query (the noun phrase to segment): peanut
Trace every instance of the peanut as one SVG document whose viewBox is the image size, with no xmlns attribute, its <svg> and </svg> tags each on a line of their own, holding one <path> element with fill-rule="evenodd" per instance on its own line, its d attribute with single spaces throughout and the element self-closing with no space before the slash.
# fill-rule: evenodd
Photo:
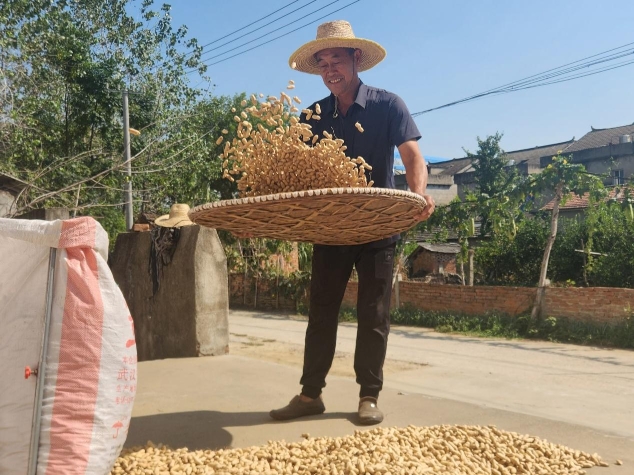
<svg viewBox="0 0 634 475">
<path fill-rule="evenodd" d="M 305 432 L 300 442 L 269 441 L 266 445 L 232 449 L 190 451 L 185 448 L 174 450 L 160 444 L 156 446 L 150 442 L 145 446 L 125 449 L 115 463 L 110 474 L 160 474 L 164 473 L 209 474 L 313 474 L 430 474 L 449 475 L 520 474 L 579 475 L 587 468 L 607 465 L 597 454 L 592 455 L 528 436 L 499 430 L 492 427 L 443 425 L 430 427 L 382 428 L 355 431 L 353 435 L 342 437 L 326 437 L 312 438 Z"/>
<path fill-rule="evenodd" d="M 295 113 L 300 110 L 292 104 L 301 102 L 298 97 L 292 97 L 282 92 L 279 98 L 272 96 L 261 102 L 254 94 L 250 98 L 250 105 L 233 118 L 237 123 L 236 137 L 226 141 L 221 157 L 223 161 L 223 178 L 236 182 L 241 197 L 324 188 L 343 187 L 369 187 L 365 172 L 372 169 L 363 159 L 352 160 L 344 154 L 347 148 L 342 139 L 337 139 L 327 132 L 321 138 L 313 133 L 309 124 L 301 123 Z M 314 112 L 311 108 L 302 110 L 308 120 L 312 118 L 319 120 L 320 107 L 317 103 Z M 217 144 L 222 143 L 222 135 L 217 140 Z M 243 108 L 248 103 L 244 99 Z"/>
</svg>

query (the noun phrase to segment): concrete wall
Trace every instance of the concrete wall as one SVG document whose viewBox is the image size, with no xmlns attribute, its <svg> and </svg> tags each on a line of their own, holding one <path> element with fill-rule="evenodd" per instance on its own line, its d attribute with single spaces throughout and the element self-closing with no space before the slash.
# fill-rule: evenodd
<svg viewBox="0 0 634 475">
<path fill-rule="evenodd" d="M 594 160 L 583 163 L 585 166 L 588 172 L 595 174 L 605 174 L 613 170 L 623 170 L 624 179 L 626 180 L 630 178 L 634 175 L 634 155 L 622 156 L 613 159 Z M 604 184 L 609 186 L 613 184 L 611 176 L 604 181 Z"/>
<path fill-rule="evenodd" d="M 441 285 L 406 281 L 399 284 L 400 301 L 401 305 L 410 305 L 423 311 L 444 311 L 470 315 L 481 315 L 492 312 L 516 315 L 530 313 L 536 294 L 536 288 L 520 287 Z M 593 288 L 546 288 L 545 316 L 562 317 L 574 320 L 610 323 L 615 323 L 628 316 L 628 308 L 634 309 L 634 289 L 593 287 Z M 357 292 L 357 283 L 350 280 L 345 294 L 343 304 L 349 306 L 356 306 Z M 394 306 L 394 292 L 392 303 Z"/>
<path fill-rule="evenodd" d="M 428 184 L 426 191 L 428 194 L 432 196 L 437 206 L 448 205 L 458 194 L 458 189 L 457 185 L 453 184 L 449 186 L 442 185 Z"/>
<path fill-rule="evenodd" d="M 14 207 L 15 197 L 10 193 L 8 191 L 0 190 L 0 217 L 5 217 L 9 215 L 14 211 Z"/>
<path fill-rule="evenodd" d="M 165 358 L 200 356 L 225 354 L 228 350 L 228 279 L 225 254 L 215 230 L 197 226 L 182 227 L 178 242 L 170 263 L 163 266 L 158 291 L 153 295 L 153 281 L 150 269 L 151 234 L 147 232 L 119 234 L 109 262 L 116 281 L 124 294 L 134 321 L 139 361 Z"/>
<path fill-rule="evenodd" d="M 20 215 L 16 216 L 16 218 L 21 219 L 44 220 L 48 221 L 61 220 L 66 220 L 70 218 L 70 214 L 68 208 L 48 208 L 44 209 L 36 209 L 32 210 Z"/>
</svg>

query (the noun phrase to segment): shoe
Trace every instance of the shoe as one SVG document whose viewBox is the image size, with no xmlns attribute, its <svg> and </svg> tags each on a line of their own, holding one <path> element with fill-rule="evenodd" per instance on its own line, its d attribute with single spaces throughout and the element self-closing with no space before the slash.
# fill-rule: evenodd
<svg viewBox="0 0 634 475">
<path fill-rule="evenodd" d="M 326 410 L 322 400 L 321 396 L 312 400 L 309 402 L 305 402 L 301 400 L 299 394 L 291 400 L 288 405 L 282 408 L 270 411 L 270 417 L 277 420 L 288 420 L 311 415 L 316 415 L 321 414 Z"/>
<path fill-rule="evenodd" d="M 378 408 L 377 403 L 377 399 L 373 397 L 364 397 L 360 399 L 358 413 L 360 423 L 366 425 L 377 424 L 383 421 L 383 415 L 382 411 Z"/>
</svg>

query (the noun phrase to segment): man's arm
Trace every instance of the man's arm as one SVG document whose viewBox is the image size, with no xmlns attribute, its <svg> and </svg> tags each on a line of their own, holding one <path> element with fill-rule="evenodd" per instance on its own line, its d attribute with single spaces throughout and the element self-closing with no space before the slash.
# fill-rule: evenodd
<svg viewBox="0 0 634 475">
<path fill-rule="evenodd" d="M 427 202 L 427 205 L 422 213 L 418 217 L 420 221 L 427 219 L 433 212 L 435 208 L 435 204 L 433 199 L 430 195 L 426 194 L 427 178 L 428 176 L 426 163 L 415 140 L 411 140 L 405 142 L 398 147 L 400 155 L 406 170 L 406 177 L 407 183 L 411 191 L 424 197 Z"/>
</svg>

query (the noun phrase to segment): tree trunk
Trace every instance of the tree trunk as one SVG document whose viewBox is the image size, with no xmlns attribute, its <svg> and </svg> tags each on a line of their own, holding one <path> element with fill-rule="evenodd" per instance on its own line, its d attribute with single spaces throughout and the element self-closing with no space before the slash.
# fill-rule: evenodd
<svg viewBox="0 0 634 475">
<path fill-rule="evenodd" d="M 581 248 L 583 252 L 582 254 L 583 256 L 583 275 L 584 285 L 585 287 L 589 287 L 589 285 L 587 277 L 587 268 L 588 262 L 587 256 L 589 256 L 590 249 L 586 249 L 583 239 L 581 239 Z"/>
<path fill-rule="evenodd" d="M 475 253 L 474 249 L 470 248 L 468 251 L 469 259 L 469 278 L 468 285 L 473 287 L 474 283 L 474 253 Z"/>
<path fill-rule="evenodd" d="M 404 259 L 403 251 L 404 253 L 404 246 L 401 251 L 397 257 L 396 266 L 393 275 L 392 283 L 392 287 L 394 290 L 395 308 L 400 308 L 400 296 L 399 281 L 398 277 L 400 273 Z"/>
<path fill-rule="evenodd" d="M 72 212 L 72 218 L 75 218 L 77 213 L 77 210 L 79 205 L 81 186 L 81 184 L 80 184 L 77 189 L 75 204 L 75 206 Z"/>
<path fill-rule="evenodd" d="M 276 309 L 279 309 L 279 277 L 281 268 L 280 265 L 281 255 L 277 255 L 277 265 L 276 286 Z"/>
<path fill-rule="evenodd" d="M 545 293 L 545 287 L 549 260 L 552 249 L 556 238 L 558 226 L 559 207 L 562 197 L 563 184 L 560 183 L 556 186 L 551 219 L 551 228 L 542 260 L 539 280 L 535 303 L 531 315 L 531 319 L 534 321 L 542 317 L 543 309 L 543 304 Z"/>
</svg>

